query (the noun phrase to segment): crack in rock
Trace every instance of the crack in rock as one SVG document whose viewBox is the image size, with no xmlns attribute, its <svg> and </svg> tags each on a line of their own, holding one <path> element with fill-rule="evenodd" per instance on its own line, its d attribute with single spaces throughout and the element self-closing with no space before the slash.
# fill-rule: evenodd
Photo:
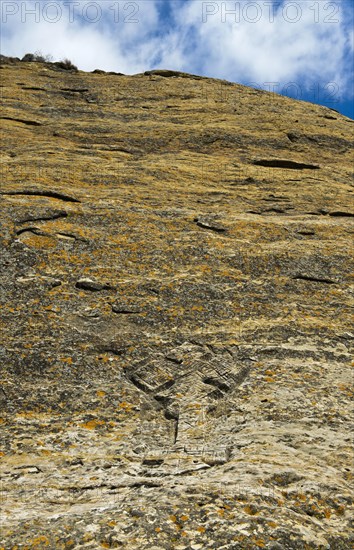
<svg viewBox="0 0 354 550">
<path fill-rule="evenodd" d="M 71 196 L 58 192 L 54 191 L 40 190 L 34 190 L 29 189 L 29 190 L 12 191 L 4 192 L 0 192 L 0 195 L 13 196 L 37 196 L 41 197 L 54 198 L 65 202 L 69 202 L 80 203 L 80 200 Z"/>
<path fill-rule="evenodd" d="M 302 280 L 306 281 L 323 283 L 330 284 L 336 284 L 336 281 L 333 280 L 328 278 L 314 277 L 315 276 L 303 275 L 300 274 L 295 276 L 294 275 L 293 279 L 298 280 Z"/>
<path fill-rule="evenodd" d="M 253 164 L 257 166 L 289 169 L 300 170 L 307 169 L 316 170 L 321 168 L 317 165 L 282 159 L 262 159 L 253 161 Z"/>
<path fill-rule="evenodd" d="M 113 288 L 108 284 L 96 282 L 88 278 L 81 278 L 76 282 L 75 287 L 78 289 L 94 292 L 98 292 L 104 290 L 110 290 Z"/>
<path fill-rule="evenodd" d="M 225 233 L 226 229 L 223 227 L 211 221 L 205 219 L 195 218 L 194 220 L 197 226 L 201 228 L 205 229 L 219 233 Z"/>
<path fill-rule="evenodd" d="M 41 122 L 28 120 L 15 118 L 6 116 L 1 116 L 0 119 L 4 120 L 8 120 L 21 123 L 26 125 L 33 126 L 42 126 L 42 124 Z"/>
<path fill-rule="evenodd" d="M 22 224 L 22 223 L 42 221 L 50 221 L 58 219 L 65 218 L 69 215 L 66 211 L 57 211 L 55 212 L 48 212 L 47 214 L 39 215 L 41 216 L 34 214 L 32 215 L 30 214 L 25 217 L 21 219 L 17 222 Z"/>
</svg>

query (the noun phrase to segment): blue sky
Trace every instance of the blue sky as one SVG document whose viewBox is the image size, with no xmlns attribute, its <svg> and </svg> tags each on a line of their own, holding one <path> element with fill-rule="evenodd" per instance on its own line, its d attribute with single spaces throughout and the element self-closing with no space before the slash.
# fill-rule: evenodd
<svg viewBox="0 0 354 550">
<path fill-rule="evenodd" d="M 38 51 L 53 56 L 54 60 L 69 58 L 83 70 L 103 69 L 132 74 L 155 68 L 168 68 L 238 82 L 328 106 L 354 119 L 354 37 L 354 4 L 352 0 L 338 0 L 331 2 L 324 0 L 243 0 L 235 1 L 175 0 L 99 0 L 95 1 L 77 0 L 1 0 L 1 53 L 21 57 L 26 53 Z"/>
</svg>

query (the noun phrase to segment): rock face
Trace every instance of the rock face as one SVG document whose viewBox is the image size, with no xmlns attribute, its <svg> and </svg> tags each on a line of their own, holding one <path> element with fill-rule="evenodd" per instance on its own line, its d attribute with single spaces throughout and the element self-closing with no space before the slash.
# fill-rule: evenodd
<svg viewBox="0 0 354 550">
<path fill-rule="evenodd" d="M 353 266 L 351 248 L 354 228 L 353 179 L 353 121 L 330 109 L 225 82 L 164 70 L 131 76 L 63 71 L 48 63 L 28 63 L 2 58 L 2 167 L 0 233 L 1 390 L 3 446 L 2 461 L 2 548 L 38 548 L 217 549 L 347 549 L 350 545 L 350 427 Z"/>
</svg>

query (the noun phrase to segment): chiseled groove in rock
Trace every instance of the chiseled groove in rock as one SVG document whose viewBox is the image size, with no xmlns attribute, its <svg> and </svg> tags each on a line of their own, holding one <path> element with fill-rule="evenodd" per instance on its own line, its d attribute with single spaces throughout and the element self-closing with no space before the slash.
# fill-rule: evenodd
<svg viewBox="0 0 354 550">
<path fill-rule="evenodd" d="M 170 357 L 170 361 L 175 365 L 174 370 L 164 370 L 155 365 L 155 382 L 151 384 L 151 374 L 148 361 L 144 367 L 139 366 L 137 371 L 128 375 L 129 380 L 140 390 L 146 393 L 163 406 L 166 419 L 174 421 L 174 435 L 172 445 L 179 445 L 186 444 L 187 440 L 193 445 L 194 430 L 189 429 L 194 425 L 201 424 L 196 435 L 203 429 L 205 411 L 214 409 L 210 404 L 216 400 L 223 399 L 226 395 L 243 382 L 250 372 L 248 366 L 238 367 L 234 373 L 231 363 L 235 361 L 233 355 L 227 362 L 215 353 L 214 360 L 207 362 L 203 360 L 194 362 L 185 369 L 183 362 Z M 208 390 L 210 385 L 216 387 L 213 391 Z M 197 403 L 193 410 L 192 403 Z M 175 397 L 180 394 L 180 398 Z"/>
<path fill-rule="evenodd" d="M 227 392 L 230 391 L 230 386 L 224 382 L 223 382 L 216 378 L 211 377 L 207 377 L 203 379 L 203 381 L 206 385 L 207 384 L 214 386 L 223 392 Z"/>
</svg>

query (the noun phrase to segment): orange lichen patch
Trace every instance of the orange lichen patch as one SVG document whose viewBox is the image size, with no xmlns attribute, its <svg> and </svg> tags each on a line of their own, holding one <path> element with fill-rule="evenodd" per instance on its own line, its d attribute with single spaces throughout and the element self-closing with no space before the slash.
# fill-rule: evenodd
<svg viewBox="0 0 354 550">
<path fill-rule="evenodd" d="M 155 530 L 155 532 L 159 533 L 160 532 L 163 530 L 159 527 L 156 527 Z"/>
<path fill-rule="evenodd" d="M 339 384 L 338 387 L 341 392 L 345 393 L 348 397 L 352 398 L 354 396 L 354 392 L 352 386 L 351 386 L 344 384 Z"/>
<path fill-rule="evenodd" d="M 56 239 L 50 236 L 42 235 L 38 235 L 30 233 L 26 233 L 20 236 L 21 241 L 25 243 L 27 246 L 31 246 L 35 248 L 42 249 L 51 249 L 56 247 L 57 243 Z"/>
<path fill-rule="evenodd" d="M 199 531 L 201 533 L 205 533 L 206 529 L 204 528 L 206 527 L 200 526 L 198 528 L 197 526 L 197 531 Z"/>
<path fill-rule="evenodd" d="M 340 507 L 339 505 L 336 511 L 336 514 L 341 516 L 344 515 L 345 511 L 345 507 L 344 505 L 340 505 Z"/>
<path fill-rule="evenodd" d="M 134 405 L 130 403 L 123 401 L 125 402 L 121 402 L 118 406 L 119 409 L 123 410 L 128 413 L 131 412 L 134 407 Z"/>
<path fill-rule="evenodd" d="M 93 534 L 91 532 L 88 532 L 84 533 L 84 534 L 82 538 L 83 542 L 88 542 L 92 540 L 93 538 Z"/>
<path fill-rule="evenodd" d="M 277 527 L 277 523 L 276 523 L 273 521 L 267 521 L 267 525 L 270 527 L 275 528 Z"/>
<path fill-rule="evenodd" d="M 60 307 L 51 305 L 47 306 L 44 306 L 43 309 L 45 311 L 53 312 L 55 313 L 59 313 L 60 311 Z"/>
<path fill-rule="evenodd" d="M 105 422 L 106 421 L 94 419 L 96 420 L 91 420 L 86 423 L 80 425 L 83 427 L 83 428 L 92 430 L 93 429 L 97 428 L 97 427 L 105 425 Z"/>
<path fill-rule="evenodd" d="M 188 520 L 189 518 L 190 517 L 186 515 L 182 515 L 181 517 L 180 515 L 180 520 L 184 522 Z"/>
<path fill-rule="evenodd" d="M 212 270 L 210 266 L 204 264 L 203 266 L 203 264 L 199 266 L 199 270 L 203 273 L 210 273 Z"/>
<path fill-rule="evenodd" d="M 41 546 L 49 546 L 50 542 L 48 538 L 45 536 L 40 536 L 33 539 L 32 544 L 32 548 L 35 548 Z"/>
<path fill-rule="evenodd" d="M 65 358 L 61 358 L 61 360 L 63 363 L 67 363 L 67 364 L 71 365 L 73 364 L 73 360 L 72 357 L 63 357 Z"/>
<path fill-rule="evenodd" d="M 107 521 L 107 525 L 111 527 L 115 527 L 117 524 L 117 522 L 113 520 L 112 520 L 108 522 Z"/>
<path fill-rule="evenodd" d="M 250 505 L 248 505 L 244 507 L 244 510 L 247 514 L 252 515 L 257 515 L 259 513 L 255 507 L 256 506 Z"/>
<path fill-rule="evenodd" d="M 107 355 L 102 355 L 98 356 L 98 358 L 100 361 L 104 363 L 108 363 L 110 359 Z"/>
<path fill-rule="evenodd" d="M 27 411 L 25 412 L 21 412 L 16 414 L 15 421 L 17 417 L 21 419 L 22 418 L 28 418 L 30 419 L 35 418 L 36 414 L 32 411 Z"/>
<path fill-rule="evenodd" d="M 106 396 L 106 392 L 101 390 L 98 390 L 96 393 L 98 397 L 102 398 Z"/>
</svg>

